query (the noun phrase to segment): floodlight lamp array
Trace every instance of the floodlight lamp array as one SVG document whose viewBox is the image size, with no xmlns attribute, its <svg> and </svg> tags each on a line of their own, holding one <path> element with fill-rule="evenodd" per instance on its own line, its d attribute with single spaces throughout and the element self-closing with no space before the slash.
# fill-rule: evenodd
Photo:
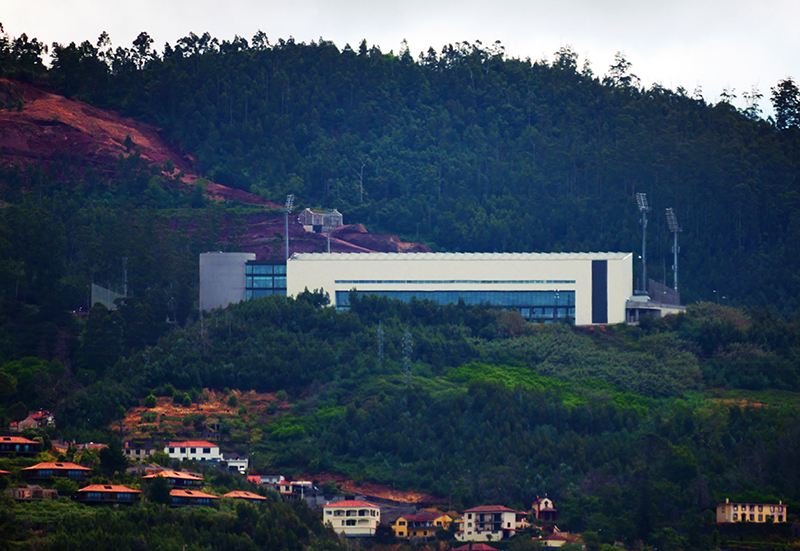
<svg viewBox="0 0 800 551">
<path fill-rule="evenodd" d="M 292 211 L 293 203 L 295 196 L 292 194 L 288 194 L 290 195 L 287 195 L 285 208 L 287 213 Z"/>
<path fill-rule="evenodd" d="M 639 210 L 645 212 L 650 210 L 647 200 L 646 193 L 636 193 L 636 198 Z"/>
<path fill-rule="evenodd" d="M 673 208 L 666 208 L 666 214 L 669 230 L 674 233 L 682 231 L 678 224 L 676 215 Z"/>
</svg>

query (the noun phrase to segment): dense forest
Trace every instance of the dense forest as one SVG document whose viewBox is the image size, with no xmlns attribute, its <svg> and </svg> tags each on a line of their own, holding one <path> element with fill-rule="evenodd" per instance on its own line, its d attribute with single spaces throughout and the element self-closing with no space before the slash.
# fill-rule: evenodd
<svg viewBox="0 0 800 551">
<path fill-rule="evenodd" d="M 597 532 L 603 541 L 671 548 L 711 549 L 718 543 L 708 529 L 711 506 L 724 499 L 788 503 L 791 515 L 800 510 L 800 401 L 799 260 L 800 92 L 790 77 L 770 89 L 776 119 L 762 120 L 755 90 L 741 112 L 725 98 L 713 105 L 699 93 L 641 84 L 622 55 L 601 77 L 566 46 L 548 60 L 507 59 L 500 44 L 460 43 L 413 58 L 407 50 L 385 53 L 365 43 L 340 49 L 328 41 L 270 43 L 265 35 L 227 41 L 192 34 L 158 52 L 145 32 L 129 47 L 114 47 L 105 33 L 96 43 L 46 45 L 26 36 L 10 37 L 0 31 L 0 77 L 33 84 L 156 124 L 167 139 L 195 158 L 195 168 L 207 179 L 278 201 L 293 192 L 302 206 L 337 207 L 351 221 L 450 251 L 636 251 L 642 239 L 634 193 L 647 192 L 650 202 L 648 274 L 670 284 L 671 240 L 663 209 L 675 207 L 681 226 L 681 285 L 687 313 L 630 327 L 532 326 L 508 311 L 352 296 L 350 312 L 335 312 L 320 292 L 258 300 L 200 317 L 197 306 L 197 255 L 208 250 L 235 250 L 241 220 L 259 207 L 208 201 L 200 185 L 188 194 L 168 167 L 148 164 L 132 148 L 109 173 L 67 153 L 50 162 L 0 167 L 0 424 L 23 418 L 29 409 L 46 408 L 58 413 L 60 436 L 86 441 L 108 439 L 108 425 L 149 395 L 176 389 L 192 403 L 207 388 L 284 392 L 292 408 L 227 427 L 228 435 L 248 442 L 255 469 L 310 475 L 327 471 L 439 495 L 455 508 L 496 501 L 522 509 L 543 492 L 557 500 L 566 530 Z M 254 515 L 256 525 L 306 512 L 236 510 L 210 517 L 144 508 L 98 514 L 64 512 L 24 524 L 44 548 L 70 548 L 76 530 L 95 534 L 110 546 L 137 548 L 116 538 L 112 529 L 172 524 L 188 527 L 158 549 L 208 545 L 207 521 L 241 537 L 240 514 Z M 114 311 L 85 303 L 89 283 L 118 283 L 125 265 L 130 292 Z M 0 94 L 3 109 L 25 109 L 24 101 Z M 13 509 L 3 509 L 0 530 L 14 530 Z M 235 540 L 263 545 L 257 532 Z"/>
</svg>

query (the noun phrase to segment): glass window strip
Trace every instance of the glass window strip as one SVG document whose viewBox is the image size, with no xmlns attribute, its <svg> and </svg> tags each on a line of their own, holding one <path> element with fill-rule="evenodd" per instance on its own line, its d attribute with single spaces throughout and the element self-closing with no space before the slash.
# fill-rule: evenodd
<svg viewBox="0 0 800 551">
<path fill-rule="evenodd" d="M 394 285 L 401 284 L 503 284 L 547 284 L 551 285 L 564 284 L 575 284 L 576 280 L 335 280 L 335 284 L 350 284 L 354 285 L 363 284 L 390 284 Z"/>
</svg>

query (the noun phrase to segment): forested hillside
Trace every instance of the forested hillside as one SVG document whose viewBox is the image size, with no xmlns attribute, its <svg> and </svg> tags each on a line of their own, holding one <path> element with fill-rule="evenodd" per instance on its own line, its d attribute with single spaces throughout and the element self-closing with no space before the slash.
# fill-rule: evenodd
<svg viewBox="0 0 800 551">
<path fill-rule="evenodd" d="M 172 161 L 149 162 L 132 143 L 123 144 L 114 163 L 102 165 L 66 152 L 20 165 L 0 155 L 0 423 L 5 424 L 38 407 L 56 412 L 60 437 L 105 440 L 110 426 L 152 393 L 200 402 L 205 388 L 283 392 L 286 408 L 257 415 L 245 410 L 221 430 L 250 451 L 254 469 L 312 476 L 325 471 L 431 493 L 457 507 L 492 502 L 527 508 L 535 495 L 546 493 L 558 501 L 565 529 L 597 531 L 604 542 L 622 541 L 632 547 L 711 549 L 710 506 L 725 499 L 788 503 L 791 515 L 800 510 L 800 400 L 799 257 L 800 92 L 790 78 L 771 90 L 777 120 L 760 120 L 756 95 L 743 112 L 724 100 L 712 105 L 697 94 L 639 82 L 623 57 L 597 75 L 567 47 L 548 60 L 507 59 L 500 44 L 458 43 L 413 59 L 408 51 L 384 53 L 364 42 L 355 50 L 328 42 L 271 44 L 264 35 L 227 42 L 193 34 L 158 52 L 145 32 L 129 47 L 113 47 L 108 36 L 78 45 L 52 45 L 0 33 L 0 77 L 37 86 L 156 125 L 202 177 L 282 203 L 286 193 L 295 193 L 301 206 L 337 207 L 351 221 L 450 251 L 637 251 L 642 239 L 634 193 L 646 192 L 653 208 L 648 229 L 648 274 L 670 283 L 670 242 L 664 207 L 675 207 L 681 226 L 681 285 L 688 313 L 631 327 L 534 326 L 507 311 L 351 296 L 351 312 L 335 312 L 319 292 L 257 300 L 200 316 L 196 308 L 198 255 L 207 250 L 239 250 L 243 220 L 264 214 L 264 206 L 207 200 L 202 183 L 189 190 Z M 150 510 L 75 519 L 74 530 L 105 531 L 149 522 Z M 115 311 L 85 304 L 89 283 L 120 285 L 124 265 L 130 292 Z M 24 110 L 27 105 L 15 86 L 2 86 L 0 109 Z M 55 523 L 29 525 L 31 538 L 71 532 Z M 238 510 L 215 517 L 222 530 L 239 530 Z M 193 529 L 208 519 L 174 514 L 174 522 Z M 38 124 L 58 129 L 58 118 Z"/>
<path fill-rule="evenodd" d="M 658 84 L 640 83 L 623 56 L 596 74 L 566 46 L 548 60 L 507 59 L 500 44 L 458 43 L 413 59 L 408 51 L 384 53 L 364 42 L 355 50 L 323 40 L 309 44 L 280 40 L 272 45 L 265 35 L 229 41 L 191 34 L 158 52 L 145 32 L 129 47 L 113 48 L 107 35 L 94 44 L 54 45 L 49 52 L 53 67 L 46 69 L 38 61 L 42 45 L 33 40 L 5 38 L 3 75 L 43 80 L 65 92 L 157 124 L 168 138 L 196 157 L 198 172 L 220 183 L 253 191 L 280 202 L 286 193 L 295 193 L 303 204 L 337 207 L 351 221 L 367 223 L 372 228 L 428 241 L 444 251 L 628 251 L 640 248 L 634 192 L 647 192 L 653 209 L 649 229 L 648 274 L 671 281 L 670 240 L 664 216 L 665 207 L 674 207 L 684 231 L 681 237 L 682 290 L 687 301 L 722 297 L 734 304 L 770 305 L 791 316 L 798 307 L 797 259 L 791 252 L 800 239 L 797 216 L 799 90 L 790 78 L 775 84 L 770 95 L 777 113 L 774 125 L 759 119 L 761 94 L 751 92 L 747 110 L 737 111 L 726 96 L 715 105 L 702 99 L 700 91 L 670 90 Z"/>
</svg>

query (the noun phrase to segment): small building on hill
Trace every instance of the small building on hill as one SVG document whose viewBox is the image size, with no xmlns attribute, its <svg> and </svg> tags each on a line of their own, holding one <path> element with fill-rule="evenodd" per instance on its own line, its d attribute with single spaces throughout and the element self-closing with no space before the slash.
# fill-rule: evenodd
<svg viewBox="0 0 800 551">
<path fill-rule="evenodd" d="M 725 503 L 718 504 L 716 510 L 716 523 L 723 523 L 747 522 L 760 523 L 773 522 L 778 523 L 787 521 L 787 506 L 780 501 L 778 504 L 750 503 L 730 503 L 727 498 Z"/>
<path fill-rule="evenodd" d="M 360 500 L 346 500 L 323 505 L 323 523 L 332 527 L 334 531 L 349 537 L 373 536 L 380 521 L 380 507 L 376 505 Z"/>
<path fill-rule="evenodd" d="M 16 423 L 11 423 L 10 428 L 11 431 L 21 432 L 27 428 L 44 428 L 55 425 L 55 416 L 50 412 L 46 410 L 40 410 L 36 411 L 31 411 L 25 419 Z"/>
<path fill-rule="evenodd" d="M 193 506 L 202 505 L 209 506 L 221 498 L 215 495 L 206 493 L 198 490 L 178 489 L 174 489 L 170 491 L 171 505 L 176 506 Z"/>
<path fill-rule="evenodd" d="M 200 461 L 218 461 L 222 460 L 219 445 L 206 441 L 184 441 L 180 442 L 172 442 L 165 446 L 164 450 L 172 459 Z"/>
<path fill-rule="evenodd" d="M 79 490 L 76 497 L 78 501 L 95 504 L 103 503 L 108 504 L 131 504 L 140 501 L 141 497 L 141 491 L 127 487 L 123 485 L 115 485 L 107 484 L 105 485 L 98 484 L 88 486 Z"/>
<path fill-rule="evenodd" d="M 537 495 L 537 499 L 532 506 L 532 514 L 535 519 L 547 522 L 556 522 L 558 519 L 558 511 L 554 508 L 554 504 L 552 500 L 546 497 L 539 499 Z"/>
<path fill-rule="evenodd" d="M 0 436 L 0 455 L 5 456 L 9 455 L 26 456 L 33 456 L 39 453 L 41 450 L 42 444 L 36 441 L 21 437 L 13 436 Z"/>
<path fill-rule="evenodd" d="M 124 441 L 122 451 L 127 458 L 135 460 L 143 460 L 149 457 L 155 453 L 162 450 L 161 448 L 156 446 L 153 440 L 147 439 L 133 439 Z"/>
<path fill-rule="evenodd" d="M 161 471 L 141 477 L 145 480 L 150 481 L 158 477 L 166 478 L 169 484 L 174 487 L 179 488 L 193 487 L 201 485 L 204 477 L 185 472 L 170 470 L 161 470 Z"/>
<path fill-rule="evenodd" d="M 15 500 L 20 501 L 53 500 L 58 499 L 58 492 L 54 489 L 45 489 L 38 485 L 28 485 L 24 487 L 18 487 L 6 489 L 5 493 Z"/>
<path fill-rule="evenodd" d="M 500 505 L 486 505 L 465 510 L 461 522 L 461 526 L 455 537 L 460 541 L 497 541 L 510 538 L 516 533 L 516 511 Z"/>
<path fill-rule="evenodd" d="M 222 496 L 226 498 L 246 500 L 252 503 L 257 503 L 262 502 L 268 500 L 263 496 L 261 496 L 252 492 L 246 491 L 230 491 Z"/>
<path fill-rule="evenodd" d="M 26 478 L 33 479 L 67 478 L 75 480 L 82 480 L 87 479 L 92 469 L 74 463 L 66 462 L 43 462 L 36 465 L 22 469 L 22 473 Z"/>
<path fill-rule="evenodd" d="M 298 215 L 298 221 L 307 232 L 319 233 L 332 231 L 343 225 L 343 215 L 336 209 L 329 211 L 316 211 L 306 208 Z"/>
<path fill-rule="evenodd" d="M 403 515 L 397 518 L 391 525 L 396 537 L 401 538 L 426 538 L 434 536 L 440 530 L 447 529 L 453 521 L 451 517 L 445 513 L 427 513 L 407 514 Z"/>
</svg>

